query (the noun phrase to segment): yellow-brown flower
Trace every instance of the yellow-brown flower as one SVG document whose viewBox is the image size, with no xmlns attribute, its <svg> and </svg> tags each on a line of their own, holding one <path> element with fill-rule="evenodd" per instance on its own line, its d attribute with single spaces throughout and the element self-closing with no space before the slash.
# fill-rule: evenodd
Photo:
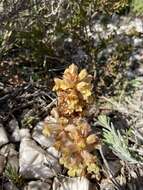
<svg viewBox="0 0 143 190">
<path fill-rule="evenodd" d="M 92 173 L 92 172 L 96 173 L 97 171 L 97 163 L 96 157 L 90 152 L 94 151 L 98 143 L 98 141 L 96 135 L 92 133 L 91 127 L 89 125 L 85 119 L 79 117 L 72 119 L 68 120 L 65 118 L 56 117 L 58 118 L 55 118 L 49 119 L 49 123 L 47 122 L 43 131 L 44 134 L 51 133 L 51 137 L 54 133 L 54 146 L 61 154 L 60 163 L 64 165 L 64 167 L 68 169 L 68 174 L 72 176 L 80 176 L 85 174 L 86 173 Z M 52 121 L 57 121 L 52 124 L 50 122 Z"/>
<path fill-rule="evenodd" d="M 89 103 L 92 92 L 91 93 L 92 88 L 91 81 L 92 78 L 90 74 L 89 76 L 87 72 L 84 68 L 78 75 L 78 69 L 76 65 L 73 64 L 69 66 L 69 68 L 65 70 L 63 77 L 63 79 L 56 78 L 54 79 L 55 83 L 55 85 L 53 89 L 54 90 L 57 92 L 58 98 L 58 104 L 63 114 L 70 114 L 74 112 L 82 112 L 84 107 L 86 103 Z"/>
<path fill-rule="evenodd" d="M 51 115 L 45 118 L 44 124 L 43 131 L 42 131 L 45 136 L 49 137 L 51 136 L 55 138 L 58 133 L 63 130 L 63 129 L 66 125 L 67 123 L 68 125 L 68 119 L 64 117 L 59 117 L 59 114 L 56 108 L 53 108 L 51 111 Z"/>
<path fill-rule="evenodd" d="M 97 146 L 98 142 L 97 136 L 93 133 L 91 128 L 87 121 L 83 116 L 84 109 L 89 103 L 91 96 L 92 85 L 91 84 L 91 76 L 87 74 L 87 72 L 84 68 L 78 75 L 78 69 L 76 65 L 72 64 L 69 68 L 64 71 L 63 79 L 55 78 L 55 84 L 54 89 L 57 93 L 58 99 L 58 103 L 57 107 L 52 109 L 51 113 L 52 114 L 45 119 L 45 124 L 43 130 L 44 135 L 53 139 L 53 146 L 61 153 L 60 162 L 68 171 L 68 176 L 81 176 L 85 175 L 89 173 L 98 173 L 97 160 L 96 156 L 93 153 Z"/>
</svg>

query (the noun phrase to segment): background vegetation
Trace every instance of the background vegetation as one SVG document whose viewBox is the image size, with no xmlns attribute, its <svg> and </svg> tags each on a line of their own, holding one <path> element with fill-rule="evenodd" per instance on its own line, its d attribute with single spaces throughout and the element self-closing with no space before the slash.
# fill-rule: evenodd
<svg viewBox="0 0 143 190">
<path fill-rule="evenodd" d="M 142 19 L 143 15 L 143 0 L 137 0 L 49 0 L 0 0 L 0 101 L 1 105 L 0 110 L 0 121 L 7 125 L 11 117 L 15 117 L 18 121 L 20 128 L 30 128 L 31 132 L 37 122 L 43 120 L 53 105 L 55 98 L 55 94 L 51 92 L 54 77 L 60 77 L 64 70 L 72 63 L 78 66 L 79 70 L 86 68 L 89 73 L 93 75 L 93 91 L 94 101 L 93 106 L 90 110 L 87 117 L 91 126 L 101 141 L 102 146 L 98 150 L 97 156 L 99 159 L 99 169 L 102 176 L 109 177 L 118 190 L 118 179 L 115 179 L 108 165 L 108 161 L 113 160 L 113 162 L 119 159 L 122 163 L 122 168 L 119 172 L 121 176 L 126 176 L 125 190 L 130 186 L 132 175 L 131 171 L 138 174 L 143 165 L 142 154 L 142 137 L 138 126 L 142 119 L 142 111 L 143 107 L 141 94 L 142 82 L 133 72 L 141 64 L 131 56 L 139 50 L 138 45 L 135 48 L 134 41 L 142 38 L 142 34 L 133 28 L 119 33 L 120 26 L 112 24 L 122 20 L 124 17 L 129 18 L 127 29 L 133 19 Z M 22 176 L 11 167 L 7 167 L 5 171 L 4 177 L 18 186 L 22 186 L 25 181 Z M 101 167 L 103 162 L 105 168 Z"/>
</svg>

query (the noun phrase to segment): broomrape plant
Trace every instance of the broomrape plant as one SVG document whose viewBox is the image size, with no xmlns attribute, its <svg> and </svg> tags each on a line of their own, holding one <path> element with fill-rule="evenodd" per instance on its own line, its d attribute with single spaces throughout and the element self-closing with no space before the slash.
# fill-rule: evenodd
<svg viewBox="0 0 143 190">
<path fill-rule="evenodd" d="M 43 134 L 48 137 L 52 137 L 54 141 L 54 147 L 61 153 L 60 162 L 64 167 L 68 169 L 68 176 L 81 176 L 94 173 L 96 174 L 100 171 L 97 165 L 97 159 L 94 153 L 93 153 L 99 143 L 97 136 L 93 132 L 90 126 L 85 117 L 86 115 L 85 109 L 87 111 L 88 105 L 91 101 L 92 91 L 91 93 L 92 88 L 91 81 L 92 77 L 91 77 L 84 68 L 79 74 L 78 71 L 78 67 L 72 63 L 65 71 L 62 78 L 63 79 L 55 78 L 55 85 L 53 89 L 57 93 L 58 105 L 51 110 L 51 114 L 45 120 L 45 124 L 43 130 Z"/>
<path fill-rule="evenodd" d="M 78 68 L 73 63 L 69 68 L 65 70 L 63 77 L 63 79 L 55 78 L 55 85 L 53 89 L 54 90 L 57 92 L 58 100 L 58 109 L 61 113 L 63 115 L 70 115 L 74 113 L 82 113 L 86 106 L 90 101 L 91 97 L 91 92 L 92 88 L 91 81 L 92 78 L 90 74 L 89 76 L 87 72 L 84 68 L 78 75 Z"/>
</svg>

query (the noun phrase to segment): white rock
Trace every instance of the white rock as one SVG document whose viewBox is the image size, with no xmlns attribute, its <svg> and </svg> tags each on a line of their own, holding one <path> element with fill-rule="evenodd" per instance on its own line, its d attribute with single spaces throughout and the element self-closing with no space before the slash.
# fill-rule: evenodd
<svg viewBox="0 0 143 190">
<path fill-rule="evenodd" d="M 103 190 L 114 190 L 117 188 L 115 188 L 113 183 L 108 179 L 103 179 L 100 184 L 100 189 Z"/>
<path fill-rule="evenodd" d="M 138 18 L 131 20 L 131 18 L 129 17 L 124 17 L 122 22 L 120 22 L 120 25 L 118 31 L 117 29 L 117 34 L 119 34 L 126 33 L 126 34 L 130 33 L 131 30 L 134 30 L 140 33 L 143 33 L 143 22 L 142 20 Z"/>
<path fill-rule="evenodd" d="M 108 30 L 112 33 L 113 32 L 117 30 L 117 26 L 114 25 L 110 23 L 110 24 L 107 25 Z"/>
<path fill-rule="evenodd" d="M 18 189 L 13 183 L 9 182 L 6 183 L 5 182 L 3 186 L 4 190 L 18 190 Z"/>
<path fill-rule="evenodd" d="M 9 141 L 5 130 L 2 124 L 0 124 L 0 146 L 1 146 L 8 143 Z"/>
<path fill-rule="evenodd" d="M 19 126 L 17 121 L 15 120 L 17 119 L 12 119 L 9 123 L 9 127 L 11 132 L 15 130 L 14 129 L 18 127 Z"/>
<path fill-rule="evenodd" d="M 21 139 L 28 138 L 29 139 L 31 137 L 29 129 L 21 129 L 20 131 L 20 135 Z"/>
<path fill-rule="evenodd" d="M 140 54 L 135 54 L 134 57 L 135 60 L 141 61 L 143 59 Z"/>
<path fill-rule="evenodd" d="M 11 133 L 12 133 L 11 137 L 10 137 L 12 142 L 19 142 L 20 140 L 20 132 L 18 122 L 17 123 L 16 119 L 12 119 L 9 123 L 9 128 Z"/>
<path fill-rule="evenodd" d="M 33 181 L 29 182 L 28 186 L 23 189 L 25 190 L 50 190 L 51 188 L 49 184 L 44 182 L 42 182 L 38 180 L 39 181 Z"/>
<path fill-rule="evenodd" d="M 2 13 L 4 9 L 3 8 L 3 2 L 1 2 L 0 5 L 0 13 Z"/>
<path fill-rule="evenodd" d="M 137 75 L 139 76 L 143 76 L 143 67 L 140 67 L 135 70 Z M 143 58 L 142 59 L 143 61 Z"/>
<path fill-rule="evenodd" d="M 49 154 L 37 145 L 34 141 L 30 139 L 30 135 L 28 132 L 28 130 L 22 130 L 21 133 L 22 138 L 20 146 L 19 157 L 20 173 L 26 178 L 34 178 L 38 179 L 43 178 L 50 178 L 56 175 L 56 173 L 59 173 L 60 171 L 60 165 L 58 164 L 58 160 L 53 156 L 50 154 Z"/>
<path fill-rule="evenodd" d="M 4 145 L 0 150 L 0 154 L 6 156 L 4 157 L 10 156 L 17 155 L 17 151 L 15 150 L 15 146 L 12 144 L 7 144 L 9 145 Z"/>
<path fill-rule="evenodd" d="M 134 20 L 134 25 L 137 31 L 138 32 L 143 33 L 143 21 L 141 19 L 137 18 Z"/>
<path fill-rule="evenodd" d="M 73 39 L 69 37 L 64 40 L 66 42 L 72 42 L 73 40 Z"/>
<path fill-rule="evenodd" d="M 54 157 L 58 159 L 60 157 L 60 153 L 53 147 L 49 147 L 47 150 L 48 153 L 53 155 Z"/>
<path fill-rule="evenodd" d="M 20 131 L 17 127 L 13 132 L 11 136 L 12 143 L 13 142 L 19 142 L 20 140 Z"/>
<path fill-rule="evenodd" d="M 59 181 L 56 177 L 53 184 L 53 190 L 96 190 L 96 186 L 95 185 L 91 185 L 88 179 L 84 177 L 77 177 L 75 178 L 66 178 L 62 180 L 64 181 Z"/>
<path fill-rule="evenodd" d="M 142 23 L 141 19 L 135 18 L 137 19 L 132 20 L 129 25 L 126 25 L 128 28 L 125 30 L 129 31 L 133 29 L 135 29 L 137 32 L 142 33 L 143 33 L 143 21 Z"/>
<path fill-rule="evenodd" d="M 92 37 L 93 35 L 88 25 L 86 28 L 86 29 L 88 36 L 88 37 Z"/>
<path fill-rule="evenodd" d="M 100 23 L 96 23 L 94 26 L 95 31 L 98 32 L 103 32 L 104 31 L 103 27 Z"/>
<path fill-rule="evenodd" d="M 32 138 L 40 144 L 41 146 L 49 148 L 47 147 L 49 147 L 53 145 L 53 139 L 49 137 L 48 138 L 44 136 L 42 132 L 43 128 L 43 122 L 39 122 L 34 128 L 32 135 Z"/>
<path fill-rule="evenodd" d="M 4 88 L 4 84 L 0 82 L 0 90 L 3 90 Z"/>
<path fill-rule="evenodd" d="M 127 26 L 125 25 L 121 25 L 117 32 L 118 35 L 125 32 L 127 30 Z"/>
<path fill-rule="evenodd" d="M 135 47 L 142 46 L 143 44 L 143 39 L 139 38 L 134 38 L 134 42 L 133 40 L 134 44 Z"/>
</svg>

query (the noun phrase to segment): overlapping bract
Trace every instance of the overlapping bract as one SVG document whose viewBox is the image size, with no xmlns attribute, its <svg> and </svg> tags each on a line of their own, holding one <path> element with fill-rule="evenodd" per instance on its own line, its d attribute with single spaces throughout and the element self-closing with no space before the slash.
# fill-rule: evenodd
<svg viewBox="0 0 143 190">
<path fill-rule="evenodd" d="M 87 72 L 84 68 L 78 75 L 78 68 L 76 65 L 72 64 L 73 65 L 70 65 L 68 69 L 65 70 L 63 77 L 63 79 L 55 78 L 55 85 L 53 89 L 53 90 L 57 92 L 58 100 L 58 106 L 61 113 L 64 114 L 69 115 L 75 112 L 82 112 L 86 104 L 90 102 L 91 96 L 91 92 L 92 88 L 91 81 L 92 78 L 90 74 L 89 76 Z"/>
<path fill-rule="evenodd" d="M 58 99 L 58 106 L 51 110 L 51 115 L 45 119 L 45 124 L 43 130 L 43 134 L 48 137 L 53 137 L 54 147 L 61 153 L 60 162 L 64 167 L 68 169 L 68 176 L 80 176 L 85 175 L 89 173 L 98 173 L 97 159 L 94 153 L 98 143 L 98 139 L 92 131 L 90 126 L 85 118 L 82 114 L 89 103 L 90 102 L 92 86 L 91 83 L 91 77 L 84 68 L 78 75 L 78 68 L 73 63 L 69 68 L 64 71 L 63 79 L 55 79 L 55 84 L 54 89 L 57 93 Z"/>
<path fill-rule="evenodd" d="M 98 171 L 96 155 L 91 154 L 95 149 L 98 143 L 98 140 L 95 134 L 93 134 L 90 126 L 84 118 L 78 117 L 72 118 L 72 117 L 68 119 L 64 117 L 59 117 L 57 110 L 54 107 L 51 114 L 53 115 L 47 117 L 45 121 L 45 125 L 43 131 L 44 135 L 48 136 L 52 136 L 54 140 L 54 146 L 61 154 L 60 163 L 64 165 L 64 167 L 68 169 L 68 174 L 71 176 L 81 176 L 86 174 L 87 173 L 97 173 Z"/>
</svg>

